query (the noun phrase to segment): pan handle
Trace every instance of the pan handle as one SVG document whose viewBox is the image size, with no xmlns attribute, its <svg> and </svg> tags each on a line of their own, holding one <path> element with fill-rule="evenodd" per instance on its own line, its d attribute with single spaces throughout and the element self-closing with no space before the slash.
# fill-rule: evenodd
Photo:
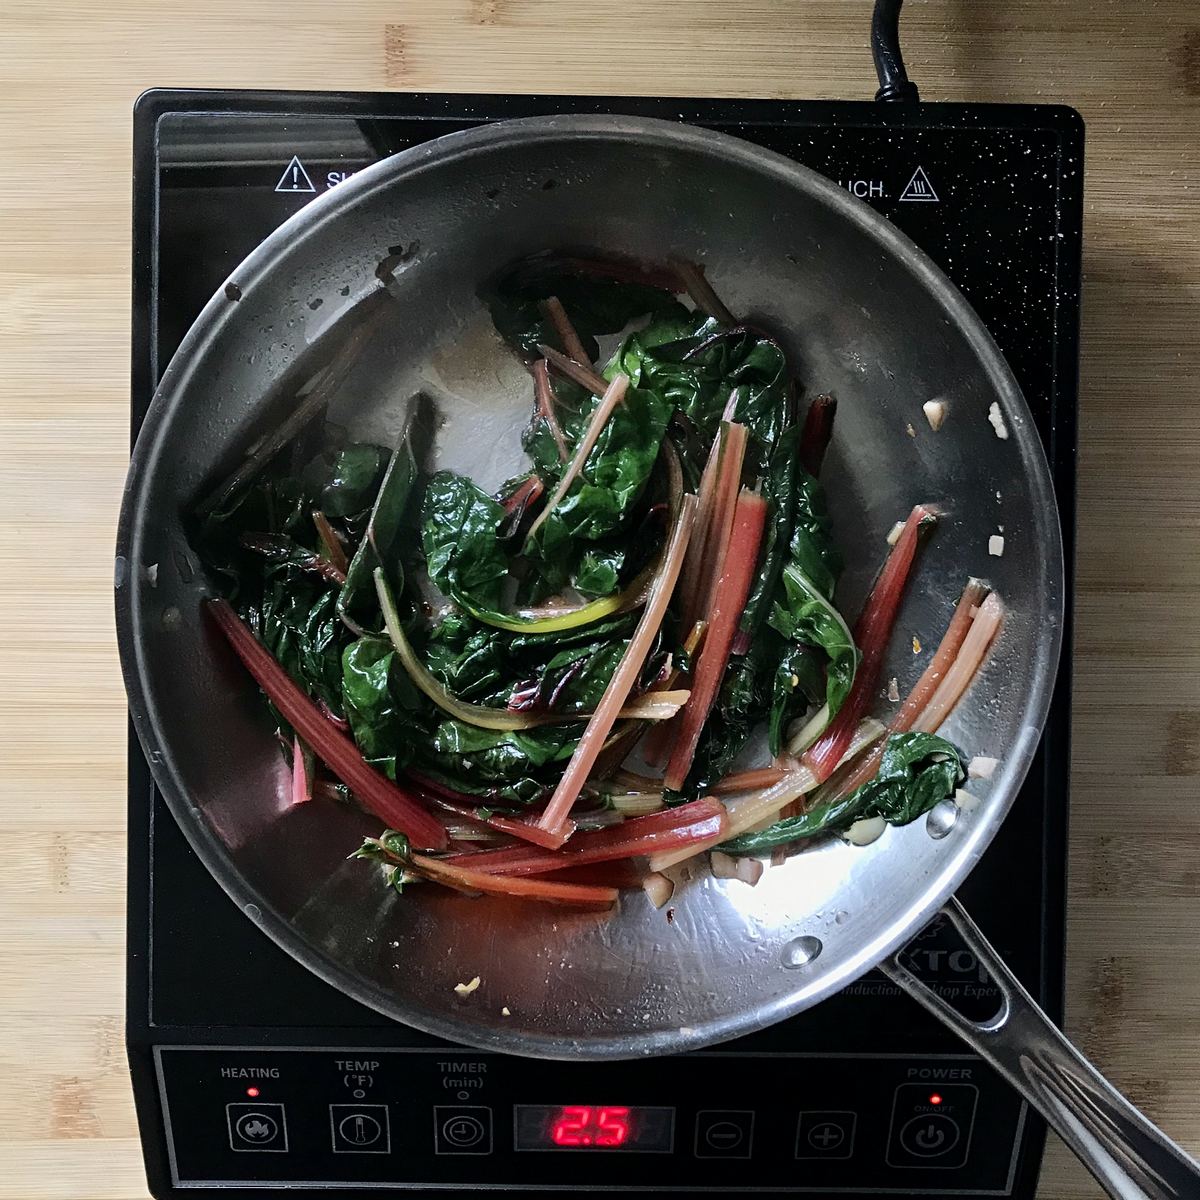
<svg viewBox="0 0 1200 1200">
<path fill-rule="evenodd" d="M 899 950 L 879 967 L 891 980 L 956 1033 L 994 1067 L 1045 1118 L 1114 1200 L 1186 1200 L 1200 1196 L 1200 1166 L 1115 1090 L 1053 1024 L 1009 970 L 956 899 L 951 899 L 942 911 L 991 976 L 1001 995 L 1001 1010 L 986 1022 L 976 1023 L 960 1014 L 902 964 Z"/>
</svg>

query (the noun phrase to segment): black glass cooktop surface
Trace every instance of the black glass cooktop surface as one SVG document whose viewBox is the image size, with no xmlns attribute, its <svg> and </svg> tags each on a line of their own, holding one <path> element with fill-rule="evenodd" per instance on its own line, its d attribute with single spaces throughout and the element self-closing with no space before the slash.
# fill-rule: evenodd
<svg viewBox="0 0 1200 1200">
<path fill-rule="evenodd" d="M 594 1064 L 536 1063 L 456 1048 L 391 1022 L 341 995 L 277 949 L 225 895 L 196 859 L 152 784 L 137 743 L 130 741 L 129 1045 L 148 1173 L 155 1195 L 209 1189 L 237 1197 L 290 1186 L 302 1194 L 505 1190 L 829 1195 L 1032 1196 L 1044 1134 L 1040 1123 L 975 1056 L 875 973 L 817 1008 L 737 1043 L 666 1061 Z M 1054 107 L 602 98 L 155 92 L 141 98 L 135 116 L 133 436 L 160 374 L 197 312 L 247 253 L 297 208 L 379 158 L 453 130 L 504 117 L 577 110 L 643 113 L 720 129 L 767 146 L 820 171 L 887 216 L 938 262 L 974 305 L 1011 364 L 1033 411 L 1054 472 L 1070 562 L 1073 534 L 1082 125 L 1073 111 Z M 1045 1008 L 1060 1016 L 1069 720 L 1068 659 L 1038 757 L 1010 817 L 961 894 L 973 916 Z M 913 944 L 913 962 L 957 1004 L 985 1016 L 995 1000 L 986 976 L 947 930 L 934 926 Z"/>
</svg>

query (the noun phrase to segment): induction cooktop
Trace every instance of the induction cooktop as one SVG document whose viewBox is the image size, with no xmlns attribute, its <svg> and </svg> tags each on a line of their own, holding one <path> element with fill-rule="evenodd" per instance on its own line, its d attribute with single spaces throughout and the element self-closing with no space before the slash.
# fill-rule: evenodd
<svg viewBox="0 0 1200 1200">
<path fill-rule="evenodd" d="M 879 974 L 869 974 L 817 1008 L 735 1043 L 668 1059 L 580 1064 L 515 1059 L 447 1044 L 392 1022 L 338 993 L 275 946 L 223 893 L 191 850 L 155 788 L 132 731 L 129 752 L 129 899 L 128 1046 L 149 1185 L 155 1196 L 193 1194 L 310 1196 L 463 1192 L 967 1197 L 1032 1197 L 1045 1138 L 1042 1122 L 989 1068 Z M 1069 563 L 1073 549 L 1083 128 L 1077 114 L 1065 107 L 603 97 L 151 91 L 135 107 L 132 434 L 135 439 L 158 379 L 190 323 L 242 258 L 284 219 L 370 163 L 447 132 L 506 117 L 577 111 L 652 115 L 733 133 L 809 165 L 878 210 L 920 245 L 966 294 L 1007 357 L 1032 409 L 1054 473 Z M 1042 745 L 1010 817 L 961 893 L 973 917 L 1052 1018 L 1062 1017 L 1070 655 L 1065 655 Z M 948 928 L 935 923 L 909 947 L 911 963 L 954 1004 L 982 1018 L 997 1005 L 989 978 Z"/>
</svg>

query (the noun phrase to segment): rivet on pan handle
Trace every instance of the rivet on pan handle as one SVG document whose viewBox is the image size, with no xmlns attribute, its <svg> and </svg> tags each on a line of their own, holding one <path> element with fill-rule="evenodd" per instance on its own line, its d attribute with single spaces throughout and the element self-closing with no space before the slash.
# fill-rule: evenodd
<svg viewBox="0 0 1200 1200">
<path fill-rule="evenodd" d="M 991 976 L 1001 996 L 1000 1011 L 984 1023 L 965 1018 L 902 964 L 899 950 L 879 968 L 902 989 L 957 1034 L 995 1068 L 1046 1119 L 1112 1197 L 1122 1200 L 1192 1200 L 1200 1195 L 1200 1166 L 1112 1087 L 1042 1011 L 993 949 L 958 901 L 952 898 L 942 911 Z"/>
</svg>

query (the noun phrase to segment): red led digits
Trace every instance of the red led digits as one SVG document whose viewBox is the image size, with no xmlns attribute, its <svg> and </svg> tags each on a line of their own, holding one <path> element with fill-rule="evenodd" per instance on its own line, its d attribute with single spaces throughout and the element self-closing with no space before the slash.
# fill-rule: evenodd
<svg viewBox="0 0 1200 1200">
<path fill-rule="evenodd" d="M 596 1121 L 596 1144 L 602 1146 L 619 1146 L 627 1140 L 630 1132 L 630 1111 L 628 1107 L 606 1107 L 598 1110 Z"/>
<path fill-rule="evenodd" d="M 608 1153 L 668 1153 L 672 1150 L 675 1115 L 675 1109 L 658 1106 L 588 1105 L 533 1105 L 517 1104 L 514 1108 L 514 1144 L 517 1151 L 550 1150 L 590 1150 L 598 1157 Z"/>
<path fill-rule="evenodd" d="M 551 1129 L 551 1139 L 558 1146 L 584 1146 L 584 1132 L 590 1121 L 592 1111 L 590 1107 L 580 1106 L 568 1106 L 563 1108 L 554 1120 Z"/>
<path fill-rule="evenodd" d="M 565 1106 L 553 1117 L 550 1129 L 550 1138 L 555 1145 L 565 1147 L 615 1147 L 626 1143 L 631 1131 L 629 1107 L 619 1107 Z"/>
</svg>

